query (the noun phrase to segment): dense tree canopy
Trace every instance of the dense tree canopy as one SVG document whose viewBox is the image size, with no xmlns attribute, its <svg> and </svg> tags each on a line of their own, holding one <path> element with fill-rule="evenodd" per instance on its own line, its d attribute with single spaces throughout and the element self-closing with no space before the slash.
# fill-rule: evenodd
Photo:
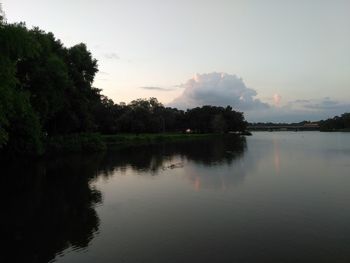
<svg viewBox="0 0 350 263">
<path fill-rule="evenodd" d="M 345 113 L 340 116 L 334 116 L 336 117 L 325 120 L 320 121 L 320 126 L 321 130 L 337 130 L 350 129 L 350 113 Z"/>
<path fill-rule="evenodd" d="M 246 123 L 242 113 L 234 111 L 231 107 L 224 107 L 204 106 L 184 111 L 173 108 L 165 107 L 154 98 L 135 100 L 128 104 L 122 103 L 116 104 L 110 99 L 100 94 L 100 90 L 93 86 L 94 77 L 98 70 L 97 62 L 84 44 L 80 44 L 67 48 L 51 33 L 46 33 L 38 28 L 28 29 L 24 23 L 9 24 L 4 20 L 4 16 L 0 11 L 0 148 L 3 152 L 16 154 L 21 153 L 39 154 L 43 152 L 46 139 L 53 136 L 76 133 L 96 132 L 111 134 L 120 132 L 127 133 L 150 133 L 191 130 L 202 133 L 215 132 L 241 131 L 245 129 Z"/>
<path fill-rule="evenodd" d="M 118 132 L 127 133 L 139 133 L 143 132 L 150 133 L 184 131 L 188 128 L 194 132 L 205 133 L 219 132 L 238 131 L 244 131 L 247 126 L 242 113 L 234 111 L 229 106 L 225 108 L 213 106 L 204 106 L 191 109 L 184 111 L 173 108 L 165 107 L 154 98 L 146 99 L 141 99 L 135 100 L 128 104 L 114 104 L 112 100 L 102 96 L 101 104 L 96 111 L 96 118 L 99 132 L 110 134 Z"/>
<path fill-rule="evenodd" d="M 15 24 L 8 24 L 1 18 L 0 26 L 0 146 L 12 152 L 31 153 L 39 153 L 43 150 L 42 145 L 46 136 L 69 133 L 94 131 L 96 128 L 93 111 L 100 102 L 100 91 L 92 86 L 94 76 L 97 71 L 97 61 L 91 55 L 84 44 L 80 44 L 67 49 L 56 39 L 52 33 L 46 33 L 36 28 L 29 31 L 23 23 Z"/>
<path fill-rule="evenodd" d="M 38 48 L 27 30 L 23 24 L 6 24 L 3 19 L 0 22 L 0 148 L 6 145 L 14 151 L 25 152 L 39 152 L 42 150 L 41 139 L 41 130 L 38 116 L 31 104 L 30 100 L 31 94 L 26 88 L 22 86 L 17 77 L 17 72 L 18 64 L 27 58 L 29 59 L 36 56 Z"/>
<path fill-rule="evenodd" d="M 246 123 L 242 113 L 232 110 L 232 107 L 228 106 L 226 108 L 214 106 L 205 106 L 201 107 L 197 107 L 187 111 L 186 114 L 188 125 L 192 130 L 200 132 L 217 132 L 240 131 L 244 131 L 246 127 Z"/>
</svg>

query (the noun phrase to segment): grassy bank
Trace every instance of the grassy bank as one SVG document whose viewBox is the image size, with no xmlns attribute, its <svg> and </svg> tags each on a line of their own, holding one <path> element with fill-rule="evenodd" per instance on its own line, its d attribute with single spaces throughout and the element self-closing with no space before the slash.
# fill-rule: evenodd
<svg viewBox="0 0 350 263">
<path fill-rule="evenodd" d="M 46 154 L 69 153 L 90 152 L 94 152 L 106 150 L 107 146 L 103 139 L 101 135 L 96 133 L 89 133 L 85 134 L 77 134 L 71 135 L 55 136 L 47 139 L 46 146 Z"/>
<path fill-rule="evenodd" d="M 151 134 L 125 134 L 103 135 L 96 133 L 92 133 L 88 134 L 80 134 L 61 136 L 56 136 L 48 139 L 46 145 L 46 152 L 50 154 L 65 153 L 92 152 L 103 151 L 103 150 L 117 148 L 141 145 L 153 144 L 165 142 L 173 142 L 189 140 L 198 140 L 216 137 L 231 136 L 236 136 L 238 135 L 220 134 L 193 134 L 173 133 Z"/>
<path fill-rule="evenodd" d="M 138 134 L 140 135 L 132 134 L 124 134 L 106 135 L 102 135 L 102 138 L 108 148 L 123 146 L 129 146 L 145 144 L 152 144 L 164 142 L 173 142 L 187 140 L 195 140 L 208 138 L 213 137 L 222 136 L 222 134 L 194 134 L 172 133 L 163 133 L 161 134 Z"/>
</svg>

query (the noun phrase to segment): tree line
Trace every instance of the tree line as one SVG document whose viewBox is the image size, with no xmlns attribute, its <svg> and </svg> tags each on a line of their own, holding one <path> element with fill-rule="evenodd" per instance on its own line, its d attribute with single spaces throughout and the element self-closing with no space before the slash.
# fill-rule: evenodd
<svg viewBox="0 0 350 263">
<path fill-rule="evenodd" d="M 320 129 L 323 131 L 342 130 L 350 130 L 350 113 L 345 113 L 340 116 L 335 116 L 335 117 L 324 120 L 319 121 Z"/>
<path fill-rule="evenodd" d="M 128 104 L 123 103 L 117 104 L 107 97 L 101 94 L 101 90 L 93 86 L 94 77 L 98 71 L 98 64 L 85 44 L 81 43 L 69 48 L 65 47 L 52 33 L 46 33 L 38 28 L 28 29 L 24 23 L 8 23 L 0 13 L 0 152 L 27 153 L 43 153 L 46 139 L 54 136 L 81 133 L 98 132 L 103 134 L 126 133 L 145 133 L 178 132 L 190 129 L 195 132 L 205 133 L 215 132 L 244 131 L 246 127 L 246 122 L 242 113 L 234 110 L 229 106 L 225 107 L 207 106 L 199 107 L 185 111 L 174 108 L 165 107 L 155 98 L 134 100 Z"/>
<path fill-rule="evenodd" d="M 344 113 L 340 116 L 336 116 L 332 118 L 329 118 L 325 120 L 322 120 L 314 122 L 304 120 L 304 121 L 296 123 L 275 123 L 269 122 L 265 123 L 263 122 L 253 123 L 249 123 L 249 128 L 255 129 L 261 127 L 274 127 L 278 128 L 280 126 L 286 127 L 291 126 L 291 127 L 296 126 L 303 126 L 314 123 L 319 125 L 319 130 L 322 131 L 333 131 L 350 130 L 350 113 Z"/>
</svg>

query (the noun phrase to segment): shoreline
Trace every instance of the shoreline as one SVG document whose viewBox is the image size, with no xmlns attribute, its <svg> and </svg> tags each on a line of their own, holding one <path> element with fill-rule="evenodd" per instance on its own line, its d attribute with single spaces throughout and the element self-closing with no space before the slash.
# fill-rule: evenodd
<svg viewBox="0 0 350 263">
<path fill-rule="evenodd" d="M 183 133 L 162 133 L 160 134 L 156 133 L 152 134 L 148 133 L 142 134 L 120 134 L 104 135 L 96 133 L 78 134 L 52 137 L 47 139 L 46 146 L 46 152 L 42 155 L 64 154 L 68 153 L 97 152 L 135 146 L 156 144 L 161 143 L 169 143 L 183 141 L 203 140 L 212 138 L 227 137 L 232 137 L 232 138 L 249 135 L 251 134 L 245 132 L 240 134 L 230 133 L 193 133 L 189 134 Z"/>
</svg>

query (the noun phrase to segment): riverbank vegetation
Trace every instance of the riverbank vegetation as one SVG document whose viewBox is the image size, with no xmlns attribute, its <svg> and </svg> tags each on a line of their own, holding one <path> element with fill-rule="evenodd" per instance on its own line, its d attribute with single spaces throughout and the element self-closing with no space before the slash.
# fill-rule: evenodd
<svg viewBox="0 0 350 263">
<path fill-rule="evenodd" d="M 28 154 L 40 155 L 45 153 L 48 148 L 61 151 L 71 149 L 77 151 L 100 150 L 106 148 L 106 142 L 115 140 L 119 142 L 123 140 L 130 141 L 143 140 L 144 136 L 140 134 L 181 133 L 187 131 L 191 133 L 211 133 L 242 132 L 246 130 L 246 123 L 243 113 L 235 111 L 230 106 L 224 107 L 206 106 L 189 109 L 185 111 L 174 108 L 165 107 L 155 98 L 134 100 L 128 104 L 123 103 L 117 104 L 107 97 L 101 94 L 101 90 L 93 86 L 94 78 L 98 70 L 98 64 L 85 44 L 81 43 L 69 48 L 65 47 L 52 33 L 46 33 L 38 28 L 28 29 L 24 23 L 7 24 L 4 15 L 0 15 L 0 153 L 8 155 Z M 170 139 L 184 135 L 154 136 L 152 141 Z M 130 137 L 124 134 L 135 134 Z"/>
<path fill-rule="evenodd" d="M 84 152 L 89 153 L 99 151 L 103 151 L 107 149 L 117 149 L 126 148 L 132 146 L 151 145 L 161 143 L 175 143 L 189 141 L 195 141 L 212 139 L 216 138 L 229 139 L 236 141 L 238 139 L 238 135 L 234 134 L 216 133 L 197 133 L 193 134 L 181 133 L 152 133 L 132 134 L 128 133 L 120 134 L 113 134 L 109 135 L 96 133 L 82 133 L 84 134 L 60 135 L 49 138 L 45 144 L 46 148 L 45 150 L 47 154 L 75 153 Z"/>
<path fill-rule="evenodd" d="M 320 125 L 320 130 L 323 131 L 350 131 L 350 113 L 345 113 L 340 116 L 335 116 L 335 117 L 320 121 L 319 123 Z"/>
<path fill-rule="evenodd" d="M 296 123 L 274 123 L 270 122 L 264 123 L 261 122 L 257 123 L 249 123 L 247 128 L 252 131 L 267 130 L 296 130 L 313 131 L 317 130 L 326 132 L 339 131 L 350 132 L 350 113 L 345 113 L 340 116 L 336 116 L 325 120 L 315 121 L 317 122 L 304 121 Z"/>
</svg>

